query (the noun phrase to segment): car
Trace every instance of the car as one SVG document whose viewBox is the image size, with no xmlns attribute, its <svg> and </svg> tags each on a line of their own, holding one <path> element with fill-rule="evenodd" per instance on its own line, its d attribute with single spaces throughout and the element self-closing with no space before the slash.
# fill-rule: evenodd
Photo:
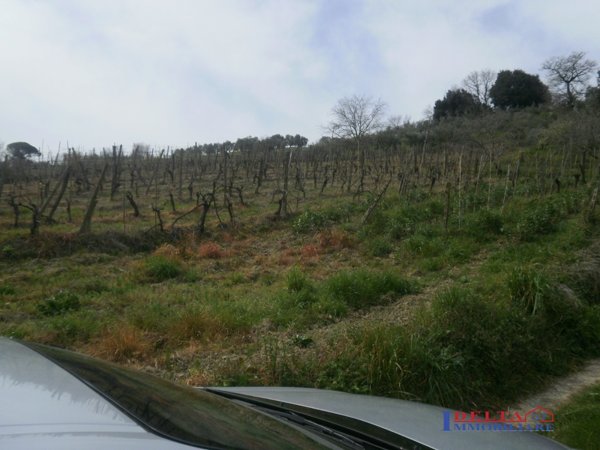
<svg viewBox="0 0 600 450">
<path fill-rule="evenodd" d="M 48 346 L 0 338 L 0 449 L 40 449 L 119 449 L 156 450 L 200 448 L 281 449 L 528 449 L 566 449 L 563 445 L 535 433 L 523 432 L 444 431 L 443 419 L 449 413 L 446 409 L 421 403 L 317 389 L 276 387 L 194 388 L 175 384 L 157 377 L 80 354 Z"/>
</svg>

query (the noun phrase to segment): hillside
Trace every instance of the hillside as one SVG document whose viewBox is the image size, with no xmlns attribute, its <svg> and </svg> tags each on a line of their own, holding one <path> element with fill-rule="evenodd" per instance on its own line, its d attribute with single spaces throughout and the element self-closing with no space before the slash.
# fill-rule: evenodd
<svg viewBox="0 0 600 450">
<path fill-rule="evenodd" d="M 130 154 L 116 148 L 102 155 L 81 154 L 73 150 L 50 161 L 7 160 L 2 167 L 2 200 L 0 210 L 0 334 L 81 351 L 194 385 L 289 385 L 317 387 L 419 400 L 455 408 L 503 407 L 543 387 L 551 376 L 567 373 L 600 352 L 600 230 L 597 198 L 600 179 L 600 123 L 596 112 L 532 109 L 402 125 L 371 136 L 363 143 L 366 160 L 361 172 L 353 142 L 327 138 L 313 145 L 282 143 L 267 139 L 163 151 L 137 148 Z M 89 228 L 82 228 L 86 211 L 90 219 Z"/>
</svg>

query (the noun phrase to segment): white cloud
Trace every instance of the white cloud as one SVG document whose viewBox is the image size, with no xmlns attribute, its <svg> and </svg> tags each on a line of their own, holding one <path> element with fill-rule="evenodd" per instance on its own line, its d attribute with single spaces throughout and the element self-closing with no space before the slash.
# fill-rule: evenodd
<svg viewBox="0 0 600 450">
<path fill-rule="evenodd" d="M 55 147 L 60 141 L 89 148 L 142 141 L 157 145 L 176 145 L 230 139 L 251 134 L 261 136 L 277 133 L 300 133 L 316 140 L 337 98 L 356 93 L 380 97 L 388 102 L 392 114 L 408 114 L 418 120 L 422 111 L 472 70 L 518 68 L 536 73 L 546 57 L 578 50 L 597 51 L 592 45 L 600 39 L 594 20 L 600 11 L 595 1 L 573 0 L 568 9 L 556 2 L 533 0 L 515 2 L 458 0 L 453 2 L 345 1 L 321 0 L 293 1 L 195 1 L 189 0 L 55 1 L 2 0 L 0 20 L 0 99 L 0 140 L 27 140 L 38 145 L 44 139 L 47 146 Z"/>
</svg>

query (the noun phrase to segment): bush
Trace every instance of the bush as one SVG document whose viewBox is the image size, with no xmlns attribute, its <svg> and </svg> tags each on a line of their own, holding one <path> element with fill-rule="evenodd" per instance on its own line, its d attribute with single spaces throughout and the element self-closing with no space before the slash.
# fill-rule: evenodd
<svg viewBox="0 0 600 450">
<path fill-rule="evenodd" d="M 323 228 L 326 222 L 326 218 L 324 214 L 317 212 L 313 212 L 309 210 L 304 212 L 297 217 L 294 221 L 292 226 L 293 230 L 297 233 L 307 233 L 317 231 Z"/>
<path fill-rule="evenodd" d="M 71 311 L 79 310 L 81 306 L 78 296 L 68 291 L 59 291 L 58 293 L 44 300 L 38 304 L 38 311 L 45 316 L 56 316 L 64 314 Z"/>
<path fill-rule="evenodd" d="M 532 241 L 540 235 L 544 235 L 552 233 L 557 230 L 557 226 L 562 217 L 560 209 L 556 206 L 554 202 L 546 201 L 546 202 L 526 213 L 517 225 L 517 231 L 521 240 L 526 241 Z"/>
<path fill-rule="evenodd" d="M 390 238 L 398 240 L 413 234 L 415 230 L 415 223 L 409 218 L 400 215 L 389 218 L 386 225 L 387 234 L 391 237 Z"/>
<path fill-rule="evenodd" d="M 383 295 L 390 293 L 404 295 L 414 292 L 415 288 L 411 282 L 393 273 L 388 272 L 380 273 L 361 270 L 349 272 L 342 272 L 329 278 L 325 284 L 325 289 L 327 293 L 332 299 L 342 301 L 352 308 L 356 309 L 367 306 L 378 304 L 384 302 Z"/>
<path fill-rule="evenodd" d="M 147 279 L 154 282 L 160 282 L 179 277 L 184 273 L 181 263 L 177 260 L 171 259 L 164 256 L 154 255 L 149 257 L 144 261 L 143 272 Z"/>
</svg>

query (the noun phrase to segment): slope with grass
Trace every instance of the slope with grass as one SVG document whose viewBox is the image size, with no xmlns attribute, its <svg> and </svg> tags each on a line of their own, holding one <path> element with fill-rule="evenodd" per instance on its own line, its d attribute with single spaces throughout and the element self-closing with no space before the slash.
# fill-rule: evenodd
<svg viewBox="0 0 600 450">
<path fill-rule="evenodd" d="M 307 183 L 294 211 L 285 218 L 273 218 L 275 201 L 250 192 L 237 208 L 235 225 L 213 216 L 201 236 L 193 228 L 142 231 L 153 224 L 147 215 L 125 232 L 114 231 L 124 213 L 106 198 L 100 201 L 93 234 L 74 235 L 68 223 L 49 224 L 38 236 L 28 237 L 26 228 L 10 228 L 10 214 L 0 209 L 0 334 L 65 347 L 130 365 L 185 383 L 200 385 L 290 385 L 326 388 L 418 400 L 464 410 L 505 407 L 540 389 L 551 377 L 566 374 L 600 353 L 600 224 L 595 202 L 600 174 L 598 164 L 587 158 L 586 180 L 564 174 L 557 185 L 550 177 L 580 166 L 575 153 L 548 150 L 550 114 L 535 112 L 525 119 L 541 122 L 539 146 L 526 145 L 532 138 L 507 119 L 490 132 L 490 147 L 513 144 L 506 136 L 525 136 L 522 142 L 484 163 L 487 151 L 464 158 L 460 144 L 449 159 L 443 146 L 461 137 L 451 133 L 454 123 L 441 123 L 432 142 L 440 147 L 429 156 L 433 169 L 447 172 L 445 186 L 424 177 L 402 178 L 374 205 L 382 188 L 382 177 L 374 167 L 366 185 L 372 190 L 355 194 L 339 183 L 324 193 L 319 182 Z M 425 157 L 414 152 L 417 170 Z M 175 220 L 179 214 L 165 212 L 163 216 Z M 196 206 L 183 200 L 176 208 Z M 462 169 L 471 160 L 469 176 Z M 73 204 L 75 218 L 83 215 Z M 271 188 L 280 182 L 271 178 Z"/>
</svg>

